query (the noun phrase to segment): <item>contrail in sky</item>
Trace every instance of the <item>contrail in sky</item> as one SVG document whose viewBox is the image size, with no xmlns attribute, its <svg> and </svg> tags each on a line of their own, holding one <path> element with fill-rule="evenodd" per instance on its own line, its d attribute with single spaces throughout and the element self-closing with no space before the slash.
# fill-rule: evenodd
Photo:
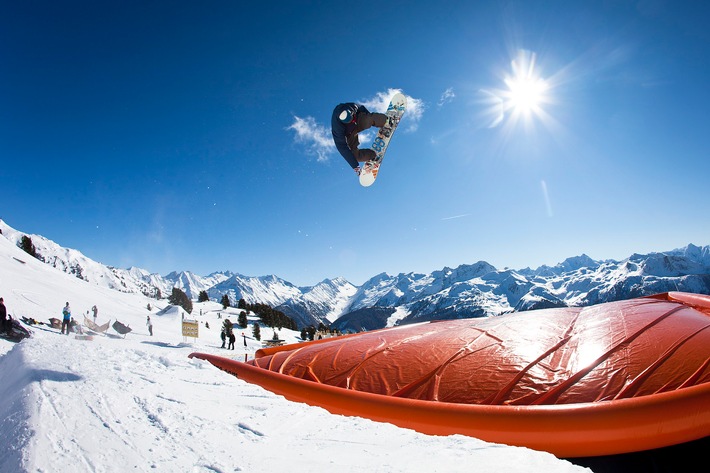
<svg viewBox="0 0 710 473">
<path fill-rule="evenodd" d="M 469 216 L 472 214 L 468 213 L 467 214 L 463 214 L 449 217 L 445 217 L 440 220 L 444 221 L 442 220 L 448 220 L 460 218 Z"/>
</svg>

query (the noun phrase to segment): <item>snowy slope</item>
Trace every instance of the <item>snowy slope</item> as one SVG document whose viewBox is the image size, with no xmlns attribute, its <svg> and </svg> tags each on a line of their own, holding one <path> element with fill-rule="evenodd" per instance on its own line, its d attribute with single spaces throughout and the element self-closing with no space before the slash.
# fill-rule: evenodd
<svg viewBox="0 0 710 473">
<path fill-rule="evenodd" d="M 117 319 L 134 328 L 125 338 L 101 335 L 87 342 L 43 326 L 33 326 L 34 337 L 15 345 L 0 339 L 0 443 L 0 472 L 53 472 L 60 473 L 134 471 L 207 472 L 341 471 L 356 472 L 412 472 L 416 471 L 469 472 L 525 472 L 565 473 L 586 470 L 546 453 L 491 444 L 463 436 L 434 437 L 363 419 L 331 415 L 321 409 L 294 403 L 217 370 L 205 362 L 187 359 L 192 350 L 242 358 L 259 348 L 258 341 L 238 335 L 236 351 L 220 350 L 219 325 L 226 316 L 236 320 L 237 309 L 224 310 L 215 302 L 195 304 L 192 316 L 200 322 L 200 338 L 184 340 L 181 333 L 182 310 L 165 310 L 165 305 L 141 294 L 126 293 L 93 284 L 29 257 L 6 238 L 0 238 L 0 292 L 11 314 L 44 320 L 58 315 L 67 300 L 78 315 L 96 303 L 99 308 L 98 322 Z M 155 335 L 151 338 L 144 323 L 148 314 L 153 321 Z M 295 342 L 297 333 L 283 329 L 280 337 Z M 244 336 L 250 337 L 252 320 Z"/>
</svg>

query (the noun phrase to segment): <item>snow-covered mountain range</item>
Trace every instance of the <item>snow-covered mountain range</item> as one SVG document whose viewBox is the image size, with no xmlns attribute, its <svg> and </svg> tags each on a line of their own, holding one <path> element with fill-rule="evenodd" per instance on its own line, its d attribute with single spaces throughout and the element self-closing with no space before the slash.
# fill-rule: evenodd
<svg viewBox="0 0 710 473">
<path fill-rule="evenodd" d="M 247 303 L 263 303 L 278 309 L 294 319 L 300 327 L 322 323 L 344 330 L 369 330 L 400 324 L 440 319 L 488 316 L 509 312 L 561 306 L 582 306 L 670 291 L 710 294 L 710 246 L 689 245 L 683 248 L 644 255 L 634 254 L 621 261 L 610 260 L 598 261 L 584 255 L 569 258 L 555 266 L 542 266 L 536 269 L 500 270 L 483 261 L 435 271 L 429 274 L 403 273 L 394 276 L 383 273 L 372 278 L 359 287 L 342 278 L 327 279 L 314 286 L 298 287 L 274 275 L 254 277 L 226 271 L 200 276 L 188 271 L 176 272 L 163 276 L 138 268 L 122 269 L 104 265 L 88 258 L 77 250 L 64 248 L 40 235 L 27 235 L 33 241 L 39 260 L 93 284 L 127 293 L 139 293 L 156 298 L 169 297 L 173 287 L 178 287 L 194 300 L 201 291 L 206 291 L 211 300 L 220 300 L 226 293 L 234 305 L 242 297 Z M 19 246 L 24 234 L 0 220 L 1 235 Z"/>
</svg>

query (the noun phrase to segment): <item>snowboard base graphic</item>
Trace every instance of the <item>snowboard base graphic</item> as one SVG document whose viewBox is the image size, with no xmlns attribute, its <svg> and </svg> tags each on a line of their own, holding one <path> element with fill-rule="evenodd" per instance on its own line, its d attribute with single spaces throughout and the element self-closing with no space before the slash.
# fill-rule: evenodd
<svg viewBox="0 0 710 473">
<path fill-rule="evenodd" d="M 398 93 L 393 96 L 386 112 L 387 117 L 387 121 L 384 126 L 380 129 L 377 136 L 373 142 L 372 147 L 376 154 L 375 159 L 364 163 L 359 178 L 360 184 L 365 187 L 371 186 L 376 180 L 381 164 L 390 141 L 406 108 L 406 98 L 402 93 Z"/>
</svg>

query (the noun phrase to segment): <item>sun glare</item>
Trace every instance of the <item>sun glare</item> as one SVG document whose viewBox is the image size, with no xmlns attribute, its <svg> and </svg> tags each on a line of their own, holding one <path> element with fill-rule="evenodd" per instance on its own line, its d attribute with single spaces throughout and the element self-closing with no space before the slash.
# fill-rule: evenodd
<svg viewBox="0 0 710 473">
<path fill-rule="evenodd" d="M 505 122 L 509 125 L 514 125 L 521 120 L 530 123 L 534 118 L 543 119 L 547 116 L 543 108 L 549 100 L 549 92 L 550 88 L 546 80 L 542 78 L 536 65 L 536 54 L 529 51 L 521 50 L 511 62 L 511 69 L 503 77 L 504 88 L 500 89 L 482 91 L 487 97 L 490 107 L 488 111 L 491 116 L 490 127 L 495 127 Z"/>
<path fill-rule="evenodd" d="M 504 82 L 507 88 L 503 94 L 503 100 L 506 108 L 514 115 L 521 115 L 528 118 L 531 114 L 539 115 L 542 110 L 541 108 L 546 99 L 545 95 L 548 88 L 546 82 L 540 77 L 536 67 L 536 55 L 528 51 L 520 51 L 515 59 L 511 63 L 512 74 L 508 75 L 504 78 Z"/>
<path fill-rule="evenodd" d="M 510 103 L 510 107 L 517 113 L 528 113 L 538 109 L 543 101 L 546 88 L 545 82 L 538 78 L 525 76 L 520 76 L 513 79 L 507 80 L 505 82 L 509 89 L 508 94 L 508 99 Z"/>
</svg>

